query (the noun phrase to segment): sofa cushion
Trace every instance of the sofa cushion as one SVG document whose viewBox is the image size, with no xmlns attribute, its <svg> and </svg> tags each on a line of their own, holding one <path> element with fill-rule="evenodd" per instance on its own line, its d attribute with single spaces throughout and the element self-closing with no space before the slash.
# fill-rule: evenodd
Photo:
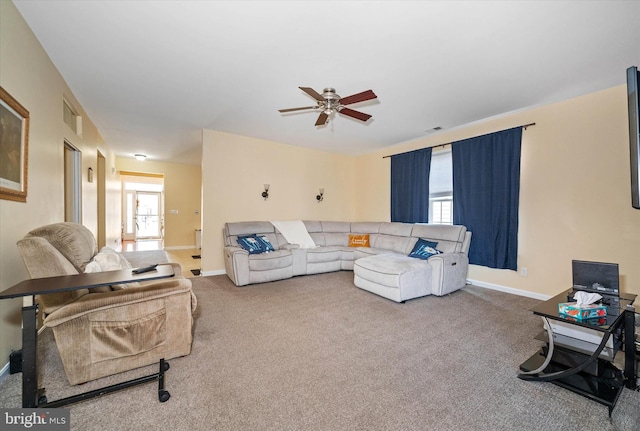
<svg viewBox="0 0 640 431">
<path fill-rule="evenodd" d="M 319 221 L 303 221 L 304 224 L 307 230 L 310 234 L 315 233 L 323 232 L 322 225 L 323 224 Z"/>
<path fill-rule="evenodd" d="M 236 236 L 242 236 L 258 234 L 262 233 L 271 235 L 275 233 L 275 228 L 270 222 L 258 221 L 250 221 L 248 222 L 240 222 L 226 223 L 224 228 L 225 246 L 233 246 L 237 245 L 235 240 Z"/>
<path fill-rule="evenodd" d="M 274 226 L 270 222 L 266 221 L 251 221 L 247 222 L 241 222 L 227 223 L 226 228 L 228 235 L 247 235 L 259 233 L 271 233 L 275 231 Z"/>
<path fill-rule="evenodd" d="M 369 234 L 350 234 L 349 237 L 349 241 L 348 246 L 351 247 L 370 247 Z"/>
<path fill-rule="evenodd" d="M 362 233 L 377 234 L 380 228 L 381 222 L 351 222 L 351 233 Z"/>
<path fill-rule="evenodd" d="M 418 283 L 427 285 L 431 274 L 431 265 L 425 261 L 391 253 L 392 254 L 381 254 L 360 259 L 354 262 L 354 272 L 360 277 L 366 280 L 385 286 L 395 288 L 400 288 L 404 281 L 413 284 Z"/>
<path fill-rule="evenodd" d="M 337 233 L 335 232 L 348 233 L 351 231 L 351 223 L 349 222 L 321 221 L 323 232 L 330 232 Z"/>
<path fill-rule="evenodd" d="M 442 253 L 436 249 L 438 243 L 419 238 L 416 243 L 408 257 L 418 258 L 425 260 L 434 255 Z"/>
<path fill-rule="evenodd" d="M 379 234 L 375 240 L 373 247 L 386 250 L 388 251 L 392 251 L 406 255 L 410 249 L 409 246 L 411 238 L 408 236 L 389 235 L 385 234 Z"/>
<path fill-rule="evenodd" d="M 310 236 L 314 242 L 316 246 L 322 247 L 327 245 L 325 241 L 325 235 L 324 233 L 312 232 L 314 233 L 309 233 Z"/>
<path fill-rule="evenodd" d="M 379 233 L 389 235 L 409 237 L 412 233 L 413 224 L 406 223 L 392 222 L 384 222 L 380 224 Z"/>
<path fill-rule="evenodd" d="M 293 263 L 293 260 L 291 251 L 285 250 L 276 250 L 276 251 L 269 253 L 254 254 L 249 256 L 249 271 L 265 271 L 283 268 L 291 267 Z"/>
<path fill-rule="evenodd" d="M 307 252 L 307 263 L 334 262 L 336 261 L 339 262 L 342 256 L 342 250 L 338 247 L 320 247 L 322 248 L 308 249 Z"/>
<path fill-rule="evenodd" d="M 237 242 L 240 246 L 251 254 L 259 254 L 265 251 L 261 248 L 261 244 L 256 235 L 249 235 L 245 236 L 237 236 Z"/>
<path fill-rule="evenodd" d="M 76 268 L 78 272 L 84 272 L 85 267 L 98 252 L 96 240 L 91 232 L 85 227 L 79 224 L 67 222 L 61 222 L 40 227 L 29 232 L 25 237 L 41 237 L 46 239 L 56 249 Z"/>
<path fill-rule="evenodd" d="M 413 227 L 411 236 L 418 238 L 424 238 L 429 240 L 438 242 L 438 249 L 443 252 L 462 252 L 462 249 L 465 238 L 466 230 L 466 226 L 456 225 L 440 225 L 416 224 Z"/>
<path fill-rule="evenodd" d="M 324 232 L 325 244 L 327 246 L 348 246 L 349 237 L 349 233 L 344 233 Z"/>
</svg>

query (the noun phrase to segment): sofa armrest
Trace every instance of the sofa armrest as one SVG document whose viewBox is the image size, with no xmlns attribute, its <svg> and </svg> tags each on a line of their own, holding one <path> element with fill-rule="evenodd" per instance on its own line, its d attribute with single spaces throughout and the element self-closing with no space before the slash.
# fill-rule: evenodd
<svg viewBox="0 0 640 431">
<path fill-rule="evenodd" d="M 427 261 L 432 267 L 432 294 L 438 296 L 442 296 L 459 289 L 465 286 L 468 268 L 468 257 L 462 253 L 442 253 L 430 257 Z"/>
<path fill-rule="evenodd" d="M 249 252 L 238 246 L 224 246 L 224 252 L 225 270 L 227 275 L 229 276 L 236 286 L 243 286 L 249 284 Z"/>
<path fill-rule="evenodd" d="M 154 299 L 165 298 L 180 295 L 185 295 L 189 302 L 189 307 L 192 311 L 197 303 L 191 289 L 191 281 L 182 277 L 174 277 L 167 279 L 161 279 L 153 283 L 134 288 L 129 288 L 110 292 L 86 294 L 76 301 L 60 308 L 46 317 L 43 325 L 52 327 L 94 312 L 137 304 L 143 307 L 143 303 Z"/>
</svg>

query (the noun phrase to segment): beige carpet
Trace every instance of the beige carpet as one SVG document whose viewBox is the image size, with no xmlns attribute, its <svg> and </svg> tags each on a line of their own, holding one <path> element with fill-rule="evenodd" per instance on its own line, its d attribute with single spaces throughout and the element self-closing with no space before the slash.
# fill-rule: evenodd
<svg viewBox="0 0 640 431">
<path fill-rule="evenodd" d="M 518 365 L 538 349 L 541 343 L 532 339 L 541 329 L 541 321 L 528 310 L 538 301 L 470 286 L 446 297 L 424 297 L 400 305 L 354 287 L 351 272 L 337 272 L 237 288 L 225 276 L 201 277 L 192 279 L 199 302 L 192 355 L 172 360 L 165 380 L 172 399 L 163 404 L 157 401 L 157 385 L 152 383 L 71 406 L 72 430 L 425 430 L 640 430 L 640 393 L 625 389 L 610 421 L 606 407 L 549 383 L 526 382 L 516 378 Z M 152 367 L 71 388 L 67 384 L 49 331 L 40 338 L 42 382 L 51 400 L 150 372 Z M 0 407 L 20 407 L 20 375 L 12 375 L 0 387 Z"/>
</svg>

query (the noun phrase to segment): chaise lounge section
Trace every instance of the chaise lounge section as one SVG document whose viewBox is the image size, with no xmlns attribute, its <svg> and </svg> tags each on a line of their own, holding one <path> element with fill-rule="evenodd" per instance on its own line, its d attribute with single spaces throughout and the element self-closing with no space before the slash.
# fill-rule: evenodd
<svg viewBox="0 0 640 431">
<path fill-rule="evenodd" d="M 265 221 L 246 222 L 226 223 L 224 229 L 224 253 L 226 274 L 238 286 L 273 281 L 297 276 L 345 270 L 354 270 L 354 284 L 360 288 L 398 302 L 431 294 L 442 296 L 465 286 L 468 267 L 468 253 L 471 237 L 465 226 L 433 225 L 387 222 L 302 221 L 315 246 L 306 248 L 288 242 L 280 231 L 271 222 Z M 238 242 L 238 237 L 262 236 L 273 246 L 274 251 L 253 254 L 241 247 Z M 438 254 L 420 259 L 408 256 L 421 238 L 435 244 Z"/>
</svg>

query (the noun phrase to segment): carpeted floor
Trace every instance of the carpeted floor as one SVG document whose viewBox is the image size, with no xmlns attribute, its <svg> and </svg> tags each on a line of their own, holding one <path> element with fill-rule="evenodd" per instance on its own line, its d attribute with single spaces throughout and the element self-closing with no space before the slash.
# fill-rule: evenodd
<svg viewBox="0 0 640 431">
<path fill-rule="evenodd" d="M 165 380 L 172 399 L 165 403 L 157 402 L 157 385 L 152 383 L 71 406 L 71 423 L 74 430 L 350 430 L 640 430 L 640 393 L 625 389 L 610 420 L 606 407 L 549 383 L 526 382 L 515 378 L 519 365 L 541 346 L 533 337 L 541 330 L 541 321 L 528 310 L 538 301 L 471 286 L 445 297 L 426 297 L 398 304 L 359 289 L 352 284 L 352 272 L 336 272 L 237 288 L 224 276 L 192 278 L 199 305 L 196 317 L 193 350 L 189 356 L 172 360 Z M 41 382 L 52 400 L 154 371 L 154 366 L 69 388 L 49 330 L 40 336 Z M 0 407 L 20 407 L 20 374 L 10 376 L 0 387 Z"/>
</svg>

